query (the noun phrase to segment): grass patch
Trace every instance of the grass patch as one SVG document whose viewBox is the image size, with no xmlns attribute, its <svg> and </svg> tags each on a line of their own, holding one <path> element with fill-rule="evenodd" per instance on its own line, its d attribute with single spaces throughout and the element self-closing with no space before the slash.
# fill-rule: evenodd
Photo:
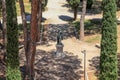
<svg viewBox="0 0 120 80">
<path fill-rule="evenodd" d="M 85 38 L 85 42 L 92 43 L 100 43 L 101 35 L 99 34 L 95 34 L 97 35 L 93 35 L 87 36 Z"/>
</svg>

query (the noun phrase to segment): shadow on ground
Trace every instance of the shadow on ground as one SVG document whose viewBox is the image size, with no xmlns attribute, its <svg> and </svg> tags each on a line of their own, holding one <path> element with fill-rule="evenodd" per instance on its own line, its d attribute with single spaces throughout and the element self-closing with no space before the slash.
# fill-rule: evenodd
<svg viewBox="0 0 120 80">
<path fill-rule="evenodd" d="M 100 57 L 99 56 L 95 56 L 97 57 L 93 57 L 90 61 L 89 59 L 90 64 L 88 65 L 90 65 L 89 69 L 92 70 L 99 70 Z"/>
<path fill-rule="evenodd" d="M 72 17 L 65 15 L 60 15 L 59 18 L 64 21 L 69 21 L 67 22 L 73 21 L 73 17 Z"/>
<path fill-rule="evenodd" d="M 26 13 L 26 17 L 25 15 L 26 19 L 26 21 L 30 22 L 31 20 L 31 14 L 30 13 Z M 42 21 L 43 23 L 46 19 L 47 18 L 42 17 Z"/>
<path fill-rule="evenodd" d="M 77 39 L 78 39 L 78 35 L 79 36 L 77 32 L 76 31 L 75 27 L 71 26 L 73 25 L 67 24 L 45 24 L 47 25 L 43 25 L 41 28 L 40 33 L 41 31 L 40 37 L 41 41 L 40 39 L 41 43 L 43 40 L 43 44 L 50 42 L 54 42 L 57 41 L 57 37 L 59 32 L 61 32 L 62 39 L 66 39 L 74 37 Z M 22 32 L 21 34 L 19 31 L 19 38 L 22 39 L 23 39 L 24 36 Z M 22 24 L 19 25 L 19 30 L 22 31 L 23 31 Z M 30 24 L 26 24 L 29 26 L 27 26 L 29 31 L 30 27 Z"/>
<path fill-rule="evenodd" d="M 57 37 L 59 30 L 62 34 L 61 35 L 63 39 L 68 39 L 68 38 L 77 36 L 77 34 L 75 34 L 75 28 L 74 27 L 69 25 L 70 24 L 59 24 L 55 25 L 53 24 L 49 24 L 48 29 L 47 33 L 48 31 L 47 35 L 48 33 L 48 40 L 51 41 L 56 41 L 57 39 Z"/>
<path fill-rule="evenodd" d="M 77 58 L 79 57 L 78 56 L 74 56 L 72 53 L 66 52 L 65 51 L 66 55 L 64 58 L 56 58 L 54 55 L 54 51 L 47 52 L 42 50 L 37 50 L 36 57 L 35 66 L 36 80 L 79 80 L 81 78 L 81 74 L 83 74 L 83 71 L 81 69 L 83 68 L 79 65 L 81 64 L 81 60 Z M 23 55 L 24 53 L 22 50 L 22 53 L 20 55 L 21 60 L 23 59 Z"/>
<path fill-rule="evenodd" d="M 69 7 L 69 4 L 63 4 L 62 7 Z"/>
<path fill-rule="evenodd" d="M 88 68 L 95 73 L 94 74 L 97 78 L 99 74 L 99 68 L 100 58 L 101 57 L 97 56 L 95 57 L 94 57 L 90 60 L 89 61 L 90 65 L 89 63 L 90 67 Z"/>
</svg>

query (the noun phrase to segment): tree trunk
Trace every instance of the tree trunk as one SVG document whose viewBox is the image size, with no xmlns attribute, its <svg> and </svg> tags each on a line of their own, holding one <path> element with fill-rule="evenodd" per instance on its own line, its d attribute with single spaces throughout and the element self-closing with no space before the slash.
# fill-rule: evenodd
<svg viewBox="0 0 120 80">
<path fill-rule="evenodd" d="M 39 5 L 38 6 L 38 23 L 37 36 L 37 42 L 40 41 L 40 30 L 42 18 L 42 0 L 38 0 Z"/>
<path fill-rule="evenodd" d="M 23 0 L 19 0 L 20 7 L 21 11 L 22 21 L 23 28 L 24 38 L 24 47 L 25 51 L 26 63 L 26 74 L 30 72 L 29 71 L 28 68 L 29 70 L 28 60 L 30 55 L 29 54 L 29 49 L 30 51 L 29 47 L 29 43 L 28 39 L 29 41 L 28 37 L 29 33 L 28 35 L 27 24 L 25 16 L 25 11 L 24 4 Z"/>
<path fill-rule="evenodd" d="M 5 61 L 6 48 L 7 41 L 7 37 L 6 30 L 7 32 L 6 23 L 7 22 L 6 15 L 7 15 L 6 12 L 6 1 L 5 0 L 1 0 L 2 2 L 2 12 L 3 22 L 2 20 L 3 24 L 2 27 L 3 25 L 3 40 L 4 50 L 3 48 L 4 59 Z"/>
<path fill-rule="evenodd" d="M 81 17 L 80 22 L 80 40 L 84 40 L 84 23 L 86 10 L 87 0 L 83 0 L 83 5 Z"/>
<path fill-rule="evenodd" d="M 77 7 L 74 7 L 74 20 L 78 19 L 77 18 Z"/>
<path fill-rule="evenodd" d="M 32 5 L 31 14 L 31 22 L 30 35 L 30 40 L 31 38 L 30 45 L 30 67 L 31 65 L 30 70 L 30 75 L 33 79 L 34 73 L 34 64 L 35 60 L 36 46 L 36 42 L 37 34 L 36 36 L 37 32 L 37 21 L 38 23 L 37 19 L 38 7 L 38 0 L 32 0 L 31 5 Z"/>
</svg>

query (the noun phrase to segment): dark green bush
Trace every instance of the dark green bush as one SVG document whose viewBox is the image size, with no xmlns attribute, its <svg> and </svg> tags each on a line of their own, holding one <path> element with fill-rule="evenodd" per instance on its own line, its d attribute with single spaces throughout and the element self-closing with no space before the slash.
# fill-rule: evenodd
<svg viewBox="0 0 120 80">
<path fill-rule="evenodd" d="M 91 9 L 93 4 L 93 0 L 87 0 L 87 9 Z"/>
<path fill-rule="evenodd" d="M 118 80 L 118 73 L 117 69 L 118 71 L 117 65 L 118 61 L 117 63 L 117 26 L 116 11 L 117 9 L 115 0 L 103 0 L 102 5 L 103 14 L 102 25 L 102 31 L 101 46 L 100 61 L 100 69 L 99 80 Z"/>
<path fill-rule="evenodd" d="M 101 31 L 101 26 L 100 28 L 101 22 L 101 21 L 94 20 L 96 21 L 92 20 L 86 20 L 85 23 L 85 33 L 90 33 L 88 34 L 96 33 L 100 33 Z M 75 27 L 76 31 L 78 31 L 79 33 L 80 27 L 80 22 L 78 21 L 76 21 L 72 23 L 72 26 Z"/>
</svg>

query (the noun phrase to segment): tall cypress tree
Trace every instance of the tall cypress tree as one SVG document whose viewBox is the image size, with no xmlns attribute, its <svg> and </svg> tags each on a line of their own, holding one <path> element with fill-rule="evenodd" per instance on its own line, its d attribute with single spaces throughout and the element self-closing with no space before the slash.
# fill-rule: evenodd
<svg viewBox="0 0 120 80">
<path fill-rule="evenodd" d="M 6 5 L 7 19 L 7 61 L 6 59 L 7 65 L 7 70 L 6 72 L 7 76 L 7 80 L 21 80 L 21 77 L 19 69 L 19 65 L 18 50 L 19 50 L 18 47 L 18 32 L 17 17 L 16 8 L 15 4 L 15 0 L 6 0 Z"/>
<path fill-rule="evenodd" d="M 100 64 L 100 73 L 99 80 L 117 80 L 118 75 L 117 70 L 117 27 L 116 27 L 117 25 L 116 20 L 117 22 L 116 17 L 116 5 L 115 0 L 103 0 L 103 12 L 102 27 L 102 36 L 101 45 L 101 49 Z"/>
</svg>

